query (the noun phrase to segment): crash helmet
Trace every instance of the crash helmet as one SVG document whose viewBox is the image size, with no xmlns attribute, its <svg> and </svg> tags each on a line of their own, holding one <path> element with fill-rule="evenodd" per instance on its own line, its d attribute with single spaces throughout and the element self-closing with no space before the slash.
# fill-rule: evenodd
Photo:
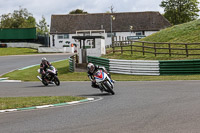
<svg viewBox="0 0 200 133">
<path fill-rule="evenodd" d="M 47 60 L 44 56 L 42 59 L 42 62 L 48 61 Z"/>
<path fill-rule="evenodd" d="M 94 64 L 93 63 L 89 63 L 87 66 L 88 71 L 92 73 L 94 72 L 95 68 Z"/>
</svg>

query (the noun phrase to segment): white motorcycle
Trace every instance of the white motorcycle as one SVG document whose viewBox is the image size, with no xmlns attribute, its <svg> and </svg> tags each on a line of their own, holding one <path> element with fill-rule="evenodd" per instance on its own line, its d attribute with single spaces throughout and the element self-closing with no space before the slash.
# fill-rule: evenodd
<svg viewBox="0 0 200 133">
<path fill-rule="evenodd" d="M 98 70 L 94 75 L 94 77 L 96 81 L 96 83 L 102 91 L 105 91 L 112 94 L 113 96 L 115 94 L 114 90 L 113 92 L 114 84 L 110 78 L 106 73 L 101 70 Z"/>
<path fill-rule="evenodd" d="M 48 68 L 47 67 L 46 74 L 44 77 L 45 78 L 42 78 L 39 76 L 36 77 L 46 86 L 49 84 L 56 84 L 58 87 L 60 84 L 60 82 L 57 76 L 58 75 L 57 70 L 55 67 L 51 66 Z M 38 69 L 38 73 L 40 73 L 40 69 Z"/>
</svg>

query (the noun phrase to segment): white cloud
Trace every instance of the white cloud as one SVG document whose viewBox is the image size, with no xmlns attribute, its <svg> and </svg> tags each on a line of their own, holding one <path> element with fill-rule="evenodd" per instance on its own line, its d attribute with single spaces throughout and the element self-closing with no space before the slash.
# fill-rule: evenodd
<svg viewBox="0 0 200 133">
<path fill-rule="evenodd" d="M 7 13 L 12 12 L 19 9 L 19 6 L 22 6 L 22 8 L 27 8 L 29 12 L 33 14 L 33 15 L 36 19 L 38 22 L 41 18 L 43 14 L 44 15 L 49 25 L 50 23 L 51 15 L 54 14 L 67 14 L 71 11 L 79 8 L 90 13 L 100 13 L 108 11 L 110 11 L 110 7 L 112 6 L 114 7 L 114 11 L 119 12 L 127 12 L 148 11 L 158 11 L 162 13 L 163 13 L 163 9 L 159 6 L 162 0 L 156 0 L 152 1 L 148 0 L 137 0 L 139 1 L 131 0 L 109 0 L 111 1 L 105 0 L 41 0 L 30 0 L 32 1 L 26 0 L 0 0 L 0 15 L 3 14 Z"/>
</svg>

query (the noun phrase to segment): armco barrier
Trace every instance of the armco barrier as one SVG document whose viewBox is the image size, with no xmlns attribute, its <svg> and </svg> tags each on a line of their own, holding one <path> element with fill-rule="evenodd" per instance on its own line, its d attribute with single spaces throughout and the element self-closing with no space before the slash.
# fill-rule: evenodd
<svg viewBox="0 0 200 133">
<path fill-rule="evenodd" d="M 136 75 L 160 75 L 159 70 L 159 63 L 158 61 L 148 60 L 124 60 L 110 59 L 110 65 L 109 63 L 110 68 L 110 72 L 115 73 L 125 74 Z"/>
<path fill-rule="evenodd" d="M 87 56 L 88 60 L 88 63 L 94 63 L 95 65 L 104 66 L 108 72 L 109 70 L 109 59 L 102 58 L 90 56 Z"/>
<path fill-rule="evenodd" d="M 96 57 L 88 56 L 88 62 L 94 63 L 94 64 L 106 67 L 107 70 L 112 73 L 126 74 L 133 75 L 185 75 L 200 74 L 200 60 L 170 60 L 166 61 L 150 60 L 124 60 L 112 59 L 108 59 Z"/>
<path fill-rule="evenodd" d="M 159 61 L 160 63 L 160 75 L 187 75 L 196 74 L 200 74 L 200 60 L 171 60 L 167 61 Z"/>
<path fill-rule="evenodd" d="M 109 72 L 114 73 L 124 74 L 137 75 L 160 75 L 159 70 L 159 61 L 155 61 L 137 60 L 126 60 L 108 59 L 96 57 L 88 56 L 88 63 L 90 62 L 95 64 L 97 65 L 104 66 Z"/>
</svg>

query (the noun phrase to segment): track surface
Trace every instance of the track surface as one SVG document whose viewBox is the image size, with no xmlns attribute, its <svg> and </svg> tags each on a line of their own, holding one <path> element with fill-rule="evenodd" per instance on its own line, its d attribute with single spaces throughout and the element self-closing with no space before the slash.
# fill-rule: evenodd
<svg viewBox="0 0 200 133">
<path fill-rule="evenodd" d="M 42 57 L 46 57 L 50 62 L 53 61 L 61 60 L 62 59 L 66 59 L 72 55 L 73 54 L 65 54 L 67 53 L 63 54 L 62 53 L 60 54 L 46 54 L 30 55 L 22 56 L 24 55 L 20 56 L 21 55 L 15 56 L 0 56 L 0 75 L 1 75 L 12 70 L 17 69 L 31 65 L 39 64 L 41 63 L 41 59 Z"/>
<path fill-rule="evenodd" d="M 45 96 L 43 95 L 55 96 L 72 95 L 89 97 L 102 98 L 102 100 L 95 102 L 82 104 L 74 106 L 68 106 L 53 108 L 5 113 L 0 113 L 0 132 L 5 133 L 75 133 L 79 132 L 84 133 L 196 133 L 200 131 L 200 94 L 199 81 L 152 81 L 138 82 L 117 82 L 115 85 L 116 96 L 108 95 L 90 87 L 90 82 L 61 82 L 61 86 L 51 86 L 45 87 L 39 82 L 8 83 L 0 83 L 0 97 L 13 96 Z"/>
</svg>

